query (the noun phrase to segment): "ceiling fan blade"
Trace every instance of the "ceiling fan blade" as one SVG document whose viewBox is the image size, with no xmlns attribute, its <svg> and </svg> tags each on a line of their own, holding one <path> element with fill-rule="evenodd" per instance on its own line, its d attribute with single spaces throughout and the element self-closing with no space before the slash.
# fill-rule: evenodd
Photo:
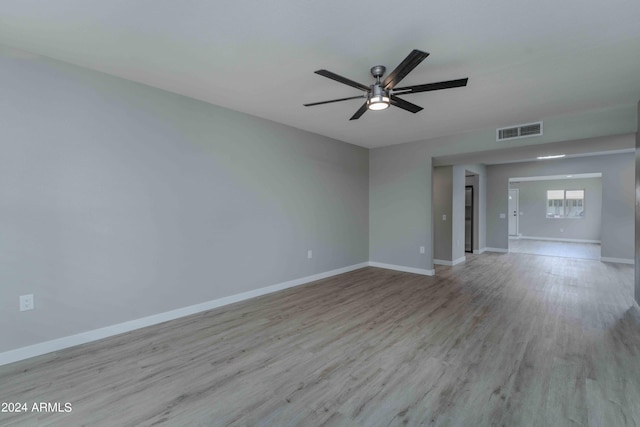
<svg viewBox="0 0 640 427">
<path fill-rule="evenodd" d="M 336 74 L 327 70 L 322 69 L 315 71 L 315 73 L 347 85 L 364 91 L 368 91 L 369 87 L 344 77 Z"/>
<path fill-rule="evenodd" d="M 356 120 L 360 118 L 367 110 L 368 109 L 368 105 L 366 101 L 365 102 L 356 112 L 349 120 Z"/>
<path fill-rule="evenodd" d="M 461 79 L 439 82 L 420 85 L 410 86 L 399 88 L 394 89 L 394 93 L 403 95 L 407 94 L 446 89 L 467 86 L 468 78 Z"/>
<path fill-rule="evenodd" d="M 390 98 L 390 104 L 413 113 L 416 113 L 422 110 L 423 110 L 423 108 L 419 106 L 409 102 L 397 97 L 398 96 L 391 95 Z"/>
<path fill-rule="evenodd" d="M 358 95 L 360 96 L 356 96 L 338 99 L 324 101 L 312 103 L 304 104 L 302 105 L 307 107 L 309 106 L 313 106 L 331 103 L 344 101 L 349 100 L 362 98 L 366 98 L 366 95 Z"/>
<path fill-rule="evenodd" d="M 383 85 L 384 89 L 388 90 L 392 89 L 418 65 L 427 57 L 429 56 L 429 53 L 414 49 L 383 81 Z"/>
</svg>

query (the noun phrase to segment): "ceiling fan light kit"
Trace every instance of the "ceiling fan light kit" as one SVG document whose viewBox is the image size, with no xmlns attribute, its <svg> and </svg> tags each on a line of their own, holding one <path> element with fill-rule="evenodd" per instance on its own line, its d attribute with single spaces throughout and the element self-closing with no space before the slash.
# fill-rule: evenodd
<svg viewBox="0 0 640 427">
<path fill-rule="evenodd" d="M 305 104 L 303 106 L 313 106 L 361 98 L 366 98 L 365 102 L 349 120 L 355 120 L 359 118 L 368 110 L 383 110 L 392 105 L 413 113 L 420 112 L 423 108 L 396 96 L 401 95 L 466 86 L 469 78 L 396 88 L 396 85 L 429 55 L 429 53 L 414 49 L 382 82 L 381 80 L 386 70 L 386 66 L 378 65 L 372 67 L 370 71 L 376 82 L 369 86 L 354 81 L 324 69 L 315 71 L 315 73 L 363 91 L 363 95 Z"/>
<path fill-rule="evenodd" d="M 371 110 L 383 110 L 388 108 L 390 104 L 390 99 L 387 92 L 383 90 L 379 84 L 371 85 L 371 92 L 368 99 L 368 108 Z"/>
</svg>

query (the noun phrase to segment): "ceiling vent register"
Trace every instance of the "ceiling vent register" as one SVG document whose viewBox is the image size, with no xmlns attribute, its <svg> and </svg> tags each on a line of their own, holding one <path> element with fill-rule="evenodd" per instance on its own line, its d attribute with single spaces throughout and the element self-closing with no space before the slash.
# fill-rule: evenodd
<svg viewBox="0 0 640 427">
<path fill-rule="evenodd" d="M 496 134 L 497 141 L 501 141 L 508 140 L 524 138 L 537 136 L 541 136 L 543 133 L 543 122 L 537 122 L 535 123 L 525 124 L 521 125 L 513 126 L 502 128 L 497 129 Z"/>
</svg>

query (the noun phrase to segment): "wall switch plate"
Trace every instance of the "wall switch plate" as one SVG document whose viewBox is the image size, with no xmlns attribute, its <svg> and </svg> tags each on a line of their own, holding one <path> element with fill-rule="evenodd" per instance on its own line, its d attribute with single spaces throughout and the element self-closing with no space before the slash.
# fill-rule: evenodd
<svg viewBox="0 0 640 427">
<path fill-rule="evenodd" d="M 442 216 L 442 220 L 445 221 L 446 221 L 446 214 L 443 214 Z"/>
<path fill-rule="evenodd" d="M 30 294 L 26 295 L 20 295 L 19 300 L 20 304 L 19 305 L 20 311 L 25 311 L 34 309 L 34 296 L 33 294 Z"/>
<path fill-rule="evenodd" d="M 420 252 L 420 254 L 424 254 L 425 252 L 425 248 L 424 246 L 420 246 L 419 250 Z"/>
<path fill-rule="evenodd" d="M 308 250 L 307 254 L 307 258 L 310 259 L 312 259 L 312 250 Z"/>
<path fill-rule="evenodd" d="M 506 214 L 502 213 L 499 214 L 500 219 L 504 219 L 506 218 Z"/>
</svg>

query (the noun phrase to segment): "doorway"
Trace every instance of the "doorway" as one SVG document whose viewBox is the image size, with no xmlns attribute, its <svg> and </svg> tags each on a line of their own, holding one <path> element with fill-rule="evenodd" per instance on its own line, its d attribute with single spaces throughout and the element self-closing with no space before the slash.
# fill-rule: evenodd
<svg viewBox="0 0 640 427">
<path fill-rule="evenodd" d="M 601 259 L 602 207 L 603 194 L 601 173 L 585 173 L 581 174 L 542 176 L 520 177 L 509 178 L 508 215 L 508 248 L 509 252 L 572 258 L 597 260 Z"/>
<path fill-rule="evenodd" d="M 473 186 L 465 186 L 465 252 L 472 253 L 473 251 L 473 241 L 474 203 Z"/>
</svg>

